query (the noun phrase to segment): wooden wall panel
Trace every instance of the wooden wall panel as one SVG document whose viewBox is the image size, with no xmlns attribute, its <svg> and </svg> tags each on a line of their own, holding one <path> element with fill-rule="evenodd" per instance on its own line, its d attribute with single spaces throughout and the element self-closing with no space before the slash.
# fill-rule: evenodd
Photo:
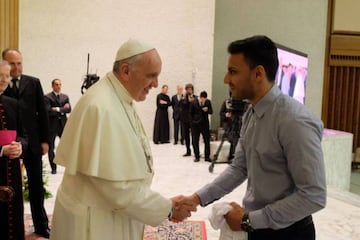
<svg viewBox="0 0 360 240">
<path fill-rule="evenodd" d="M 353 152 L 360 148 L 360 33 L 356 31 L 350 31 L 347 29 L 334 29 L 336 7 L 346 2 L 340 1 L 329 0 L 329 10 L 327 32 L 327 44 L 325 65 L 322 115 L 322 119 L 326 128 L 349 132 L 353 134 Z M 346 12 L 342 15 L 346 18 Z"/>
<path fill-rule="evenodd" d="M 331 34 L 330 38 L 329 57 L 328 62 L 329 66 L 329 79 L 325 79 L 327 88 L 324 92 L 327 102 L 323 107 L 325 113 L 324 120 L 326 128 L 334 129 L 353 133 L 353 152 L 360 146 L 360 36 L 352 35 L 347 35 Z"/>
<path fill-rule="evenodd" d="M 0 49 L 1 51 L 7 48 L 18 48 L 19 38 L 19 0 L 0 0 Z"/>
<path fill-rule="evenodd" d="M 325 122 L 325 126 L 328 128 L 349 132 L 354 134 L 353 141 L 353 151 L 360 146 L 360 67 L 354 66 L 343 66 L 330 66 L 329 83 L 329 87 L 327 95 L 328 99 L 327 114 Z"/>
</svg>

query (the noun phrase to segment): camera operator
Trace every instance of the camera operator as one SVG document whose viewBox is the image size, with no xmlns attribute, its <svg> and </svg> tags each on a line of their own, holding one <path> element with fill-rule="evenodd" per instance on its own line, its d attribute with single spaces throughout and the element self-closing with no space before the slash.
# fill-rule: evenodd
<svg viewBox="0 0 360 240">
<path fill-rule="evenodd" d="M 241 122 L 241 118 L 246 109 L 248 103 L 240 99 L 235 99 L 231 98 L 231 93 L 230 98 L 225 100 L 222 105 L 220 109 L 220 125 L 225 131 L 223 136 L 222 141 L 226 139 L 230 142 L 230 148 L 228 157 L 228 161 L 231 161 L 233 159 L 236 145 L 240 136 Z"/>
<path fill-rule="evenodd" d="M 186 153 L 182 156 L 186 157 L 187 156 L 191 156 L 190 141 L 191 118 L 190 115 L 190 104 L 194 103 L 194 99 L 197 97 L 194 95 L 194 88 L 193 84 L 189 83 L 185 85 L 185 94 L 182 98 L 180 102 L 181 112 L 180 118 L 182 131 L 183 131 L 184 141 L 185 139 Z"/>
</svg>

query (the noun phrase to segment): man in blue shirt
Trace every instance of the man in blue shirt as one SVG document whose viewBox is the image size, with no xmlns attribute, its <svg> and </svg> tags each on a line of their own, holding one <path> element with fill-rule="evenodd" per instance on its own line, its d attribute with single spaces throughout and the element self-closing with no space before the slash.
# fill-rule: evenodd
<svg viewBox="0 0 360 240">
<path fill-rule="evenodd" d="M 224 216 L 232 231 L 247 231 L 250 240 L 267 239 L 306 240 L 315 239 L 315 231 L 311 214 L 325 207 L 326 203 L 326 186 L 324 164 L 321 143 L 323 127 L 321 120 L 317 117 L 304 106 L 288 96 L 284 95 L 274 83 L 276 72 L 278 67 L 277 50 L 273 42 L 267 36 L 254 36 L 249 38 L 232 42 L 228 48 L 230 55 L 228 61 L 228 70 L 223 81 L 228 84 L 233 96 L 242 99 L 246 99 L 251 104 L 243 117 L 242 128 L 232 164 L 213 181 L 183 200 L 197 205 L 205 206 L 222 197 L 232 191 L 247 179 L 247 189 L 241 206 L 235 202 L 231 203 L 233 209 Z"/>
</svg>

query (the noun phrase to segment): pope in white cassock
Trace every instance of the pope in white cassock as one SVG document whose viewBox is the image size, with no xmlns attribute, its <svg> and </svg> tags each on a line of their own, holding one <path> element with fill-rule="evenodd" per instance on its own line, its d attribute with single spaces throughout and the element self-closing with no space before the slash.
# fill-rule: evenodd
<svg viewBox="0 0 360 240">
<path fill-rule="evenodd" d="M 121 46 L 116 55 L 113 71 L 108 73 L 99 81 L 88 89 L 81 98 L 70 116 L 56 152 L 55 163 L 65 167 L 65 172 L 61 184 L 58 189 L 54 210 L 50 240 L 97 240 L 101 239 L 138 240 L 143 239 L 144 224 L 158 225 L 168 217 L 182 220 L 190 215 L 188 210 L 182 211 L 172 208 L 175 203 L 175 198 L 169 199 L 150 189 L 153 173 L 153 161 L 148 139 L 134 107 L 133 101 L 143 101 L 151 88 L 158 86 L 158 76 L 161 70 L 161 59 L 155 48 L 146 43 L 131 39 Z"/>
</svg>

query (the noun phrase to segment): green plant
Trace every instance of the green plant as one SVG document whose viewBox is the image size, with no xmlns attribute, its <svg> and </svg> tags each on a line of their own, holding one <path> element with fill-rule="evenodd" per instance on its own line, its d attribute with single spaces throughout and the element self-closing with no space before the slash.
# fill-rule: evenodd
<svg viewBox="0 0 360 240">
<path fill-rule="evenodd" d="M 47 175 L 46 176 L 46 171 L 44 171 L 44 169 L 46 166 L 46 164 L 43 164 L 43 173 L 44 191 L 44 195 L 45 199 L 47 199 L 53 197 L 52 193 L 47 189 L 49 179 Z M 25 201 L 29 201 L 29 192 L 28 183 L 28 179 L 26 175 L 24 175 L 24 186 L 23 197 Z"/>
</svg>

